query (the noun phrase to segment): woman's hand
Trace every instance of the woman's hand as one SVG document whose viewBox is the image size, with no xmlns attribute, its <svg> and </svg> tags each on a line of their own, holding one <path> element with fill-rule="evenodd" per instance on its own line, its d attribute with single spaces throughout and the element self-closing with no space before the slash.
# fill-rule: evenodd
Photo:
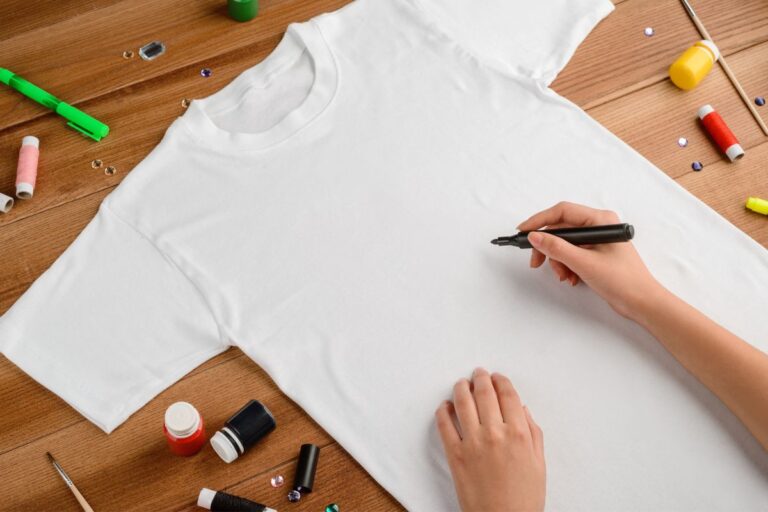
<svg viewBox="0 0 768 512">
<path fill-rule="evenodd" d="M 527 237 L 533 247 L 530 264 L 534 268 L 539 268 L 549 257 L 550 265 L 561 281 L 566 281 L 575 286 L 579 281 L 583 281 L 605 300 L 621 315 L 632 319 L 642 303 L 649 300 L 663 289 L 653 277 L 631 243 L 600 244 L 588 247 L 575 246 L 558 237 L 542 233 L 532 233 Z M 562 202 L 534 215 L 518 226 L 521 231 L 531 231 L 543 228 L 553 228 L 614 224 L 621 222 L 615 212 L 595 209 L 572 203 Z"/>
<path fill-rule="evenodd" d="M 520 399 L 509 379 L 498 374 L 490 375 L 483 369 L 476 369 L 471 382 L 463 378 L 454 387 L 453 402 L 444 402 L 436 412 L 437 424 L 454 482 L 460 506 L 464 512 L 481 512 L 542 511 L 544 507 L 546 474 L 543 450 L 543 434 Z M 458 419 L 458 429 L 454 419 Z"/>
</svg>

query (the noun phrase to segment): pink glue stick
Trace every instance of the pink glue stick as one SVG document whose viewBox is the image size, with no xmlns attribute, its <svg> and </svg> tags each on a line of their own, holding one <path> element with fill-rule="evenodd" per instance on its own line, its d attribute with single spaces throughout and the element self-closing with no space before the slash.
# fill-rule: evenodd
<svg viewBox="0 0 768 512">
<path fill-rule="evenodd" d="M 17 169 L 16 186 L 16 196 L 20 199 L 29 199 L 33 196 L 36 179 L 39 156 L 39 139 L 33 136 L 25 136 L 22 141 L 22 145 L 20 150 Z"/>
</svg>

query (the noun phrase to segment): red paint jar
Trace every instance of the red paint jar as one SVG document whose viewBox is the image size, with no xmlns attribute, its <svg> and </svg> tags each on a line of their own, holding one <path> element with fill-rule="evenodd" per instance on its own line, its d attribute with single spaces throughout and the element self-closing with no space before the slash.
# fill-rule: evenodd
<svg viewBox="0 0 768 512">
<path fill-rule="evenodd" d="M 166 409 L 163 430 L 170 449 L 174 454 L 182 456 L 190 456 L 199 452 L 207 440 L 202 417 L 192 405 L 186 402 L 176 402 Z"/>
</svg>

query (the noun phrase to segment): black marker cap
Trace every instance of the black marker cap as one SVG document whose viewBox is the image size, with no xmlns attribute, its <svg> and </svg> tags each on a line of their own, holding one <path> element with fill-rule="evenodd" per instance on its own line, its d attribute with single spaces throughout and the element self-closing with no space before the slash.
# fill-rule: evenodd
<svg viewBox="0 0 768 512">
<path fill-rule="evenodd" d="M 315 474 L 319 456 L 320 448 L 312 444 L 302 444 L 300 451 L 298 464 L 294 481 L 294 489 L 303 494 L 312 492 Z"/>
</svg>

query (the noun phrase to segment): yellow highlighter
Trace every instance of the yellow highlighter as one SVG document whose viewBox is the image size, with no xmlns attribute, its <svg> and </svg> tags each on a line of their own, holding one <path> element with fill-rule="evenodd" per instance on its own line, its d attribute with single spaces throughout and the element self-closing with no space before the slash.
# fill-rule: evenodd
<svg viewBox="0 0 768 512">
<path fill-rule="evenodd" d="M 746 203 L 746 208 L 747 208 L 753 211 L 764 215 L 768 215 L 768 200 L 763 199 L 755 197 L 749 197 Z"/>
</svg>

